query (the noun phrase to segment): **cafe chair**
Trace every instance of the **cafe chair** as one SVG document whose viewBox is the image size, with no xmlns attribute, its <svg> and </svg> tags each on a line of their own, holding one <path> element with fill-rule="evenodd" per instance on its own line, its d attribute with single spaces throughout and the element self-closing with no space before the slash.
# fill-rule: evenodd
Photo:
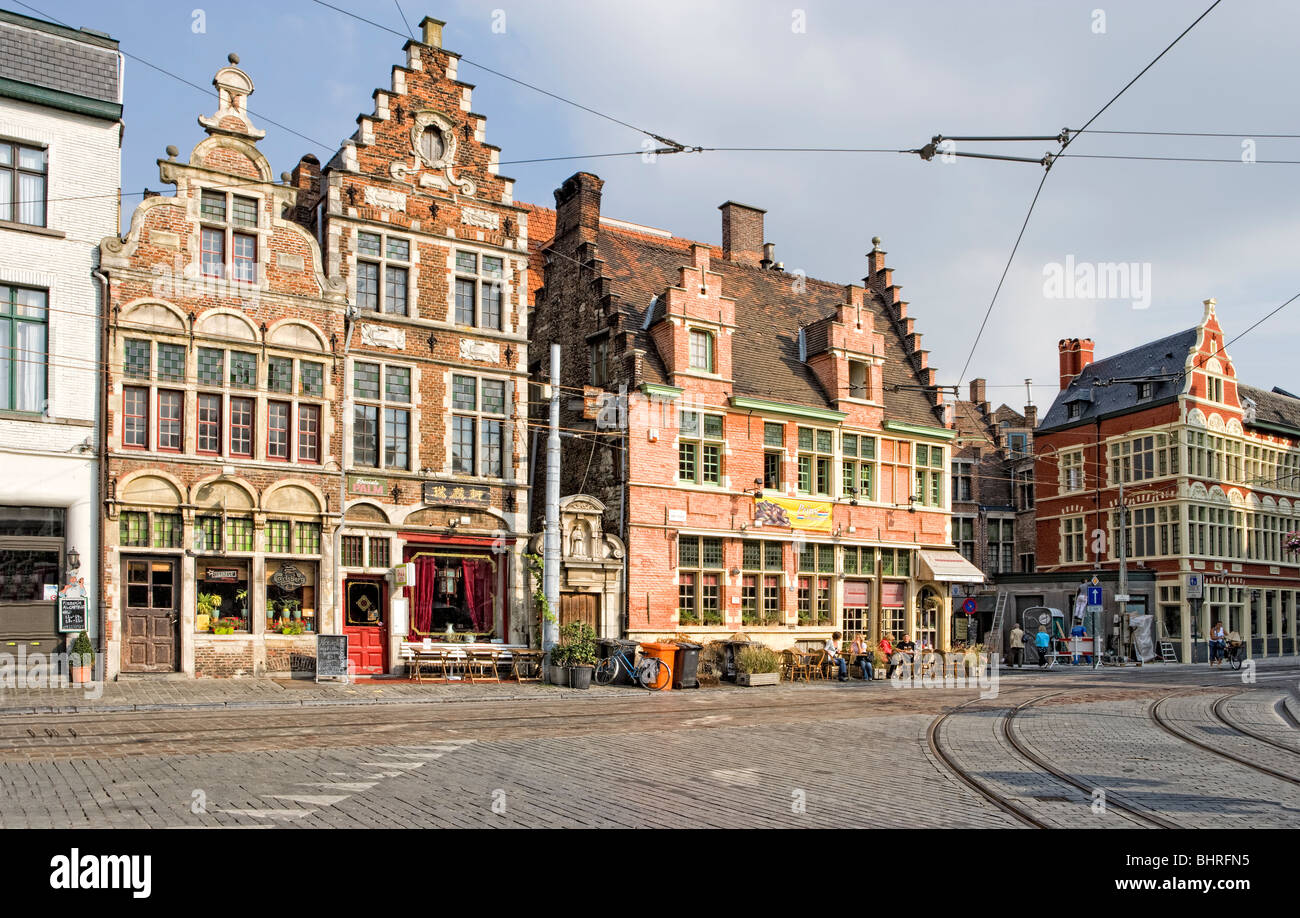
<svg viewBox="0 0 1300 918">
<path fill-rule="evenodd" d="M 469 656 L 469 662 L 468 673 L 470 682 L 500 682 L 497 666 L 499 653 L 495 651 L 472 651 Z"/>
<path fill-rule="evenodd" d="M 542 666 L 543 652 L 535 650 L 519 650 L 512 653 L 511 663 L 514 677 L 518 683 L 531 682 L 540 682 L 542 675 Z"/>
</svg>

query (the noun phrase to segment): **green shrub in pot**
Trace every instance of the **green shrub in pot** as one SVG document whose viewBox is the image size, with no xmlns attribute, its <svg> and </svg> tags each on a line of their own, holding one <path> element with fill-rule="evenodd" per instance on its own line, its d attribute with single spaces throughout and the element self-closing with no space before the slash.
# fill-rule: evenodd
<svg viewBox="0 0 1300 918">
<path fill-rule="evenodd" d="M 770 673 L 779 673 L 781 669 L 781 657 L 775 652 L 763 645 L 741 647 L 736 658 L 736 665 L 739 672 L 747 674 Z"/>
</svg>

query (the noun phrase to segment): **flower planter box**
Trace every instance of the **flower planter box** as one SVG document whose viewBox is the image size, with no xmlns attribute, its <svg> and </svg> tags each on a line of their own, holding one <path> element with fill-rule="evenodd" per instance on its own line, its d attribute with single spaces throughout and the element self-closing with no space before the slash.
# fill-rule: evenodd
<svg viewBox="0 0 1300 918">
<path fill-rule="evenodd" d="M 777 685 L 780 681 L 780 673 L 755 673 L 751 674 L 743 673 L 738 673 L 736 677 L 736 684 L 742 686 L 750 687 L 768 685 Z"/>
</svg>

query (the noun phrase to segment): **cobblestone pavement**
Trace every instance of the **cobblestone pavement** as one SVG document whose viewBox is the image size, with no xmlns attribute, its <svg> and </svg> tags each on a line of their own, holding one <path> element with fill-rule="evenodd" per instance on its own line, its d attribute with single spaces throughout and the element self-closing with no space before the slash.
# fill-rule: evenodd
<svg viewBox="0 0 1300 918">
<path fill-rule="evenodd" d="M 1001 726 L 1009 709 L 1029 701 L 1010 728 L 1037 756 L 1107 794 L 1187 826 L 1300 825 L 1300 788 L 1179 740 L 1155 726 L 1147 711 L 1159 698 L 1179 692 L 1169 711 L 1188 730 L 1222 726 L 1198 700 L 1233 696 L 1222 709 L 1282 742 L 1300 733 L 1279 711 L 1279 702 L 1296 693 L 1300 665 L 1281 661 L 1255 669 L 1253 683 L 1192 667 L 1024 672 L 1003 678 L 996 697 L 980 699 L 977 689 L 829 683 L 652 694 L 628 689 L 570 692 L 543 686 L 413 686 L 399 683 L 325 688 L 218 683 L 163 685 L 150 702 L 131 684 L 81 713 L 14 713 L 41 707 L 18 699 L 0 714 L 0 826 L 169 827 L 561 826 L 786 827 L 1013 827 L 1027 824 L 960 780 L 955 768 L 1049 826 L 1133 826 L 1143 822 L 1050 775 L 1007 745 Z M 1233 734 L 1230 749 L 1268 748 L 1271 764 L 1292 754 Z M 939 735 L 944 759 L 933 756 L 926 735 L 937 717 L 951 712 Z M 181 705 L 153 710 L 119 710 L 126 704 Z"/>
</svg>

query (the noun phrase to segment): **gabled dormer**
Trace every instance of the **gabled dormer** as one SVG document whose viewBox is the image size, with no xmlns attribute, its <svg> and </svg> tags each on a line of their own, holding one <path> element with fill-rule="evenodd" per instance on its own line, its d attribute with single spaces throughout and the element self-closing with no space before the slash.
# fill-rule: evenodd
<svg viewBox="0 0 1300 918">
<path fill-rule="evenodd" d="M 1217 413 L 1225 423 L 1231 416 L 1240 420 L 1242 407 L 1237 389 L 1236 373 L 1231 359 L 1226 352 L 1223 332 L 1216 315 L 1216 300 L 1212 298 L 1204 301 L 1205 308 L 1202 320 L 1198 327 L 1196 344 L 1188 353 L 1184 371 L 1188 379 L 1184 392 L 1188 400 L 1188 411 L 1199 409 L 1206 416 Z"/>
<path fill-rule="evenodd" d="M 864 288 L 853 285 L 844 287 L 845 297 L 834 313 L 801 329 L 803 358 L 815 375 L 835 408 L 841 410 L 851 403 L 879 405 L 883 400 L 884 337 L 873 326 L 872 314 L 866 305 Z"/>
<path fill-rule="evenodd" d="M 690 264 L 678 267 L 678 285 L 666 289 L 659 299 L 659 305 L 649 330 L 672 386 L 685 388 L 691 379 L 716 380 L 729 390 L 732 379 L 731 340 L 735 330 L 735 301 L 723 295 L 722 275 L 710 270 L 710 248 L 701 244 L 693 244 L 690 250 Z"/>
</svg>

